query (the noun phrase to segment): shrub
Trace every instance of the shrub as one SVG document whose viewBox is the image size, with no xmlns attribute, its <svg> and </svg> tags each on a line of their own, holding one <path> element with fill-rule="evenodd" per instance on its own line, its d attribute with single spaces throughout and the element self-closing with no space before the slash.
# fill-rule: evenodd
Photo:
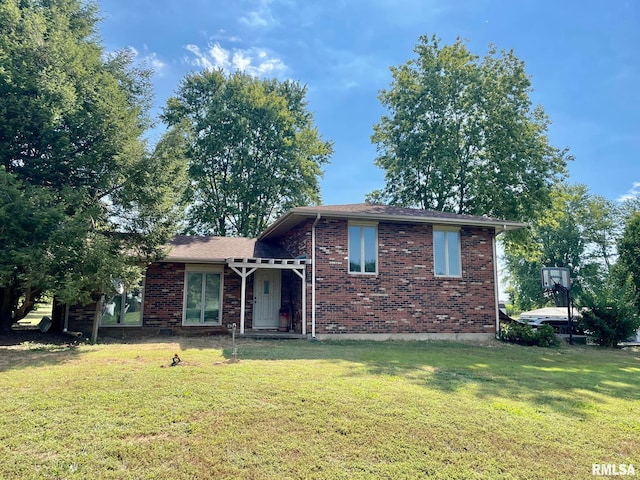
<svg viewBox="0 0 640 480">
<path fill-rule="evenodd" d="M 503 341 L 510 343 L 515 343 L 521 345 L 531 346 L 535 345 L 543 347 L 550 347 L 559 346 L 560 343 L 552 327 L 548 325 L 540 326 L 535 332 L 530 325 L 522 324 L 515 322 L 502 325 L 498 338 Z"/>
<path fill-rule="evenodd" d="M 536 344 L 541 347 L 556 347 L 560 345 L 560 340 L 556 335 L 554 330 L 552 326 L 548 325 L 542 325 L 536 330 L 535 334 L 536 340 Z"/>
<path fill-rule="evenodd" d="M 509 343 L 514 343 L 522 345 L 534 345 L 534 333 L 532 329 L 529 325 L 520 324 L 516 322 L 505 324 L 503 324 L 499 334 L 499 339 Z"/>
<path fill-rule="evenodd" d="M 582 326 L 587 334 L 591 337 L 594 342 L 601 346 L 615 347 L 620 342 L 634 335 L 640 323 L 638 317 L 619 308 L 615 304 L 608 307 L 604 307 L 595 305 L 583 313 Z"/>
</svg>

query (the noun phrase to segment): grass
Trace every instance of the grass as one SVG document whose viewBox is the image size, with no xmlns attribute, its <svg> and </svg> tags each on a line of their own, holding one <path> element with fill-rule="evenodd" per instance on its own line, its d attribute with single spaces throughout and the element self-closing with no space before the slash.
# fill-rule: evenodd
<svg viewBox="0 0 640 480">
<path fill-rule="evenodd" d="M 640 471 L 640 352 L 636 350 L 606 350 L 590 347 L 547 349 L 492 343 L 483 346 L 442 342 L 366 342 L 240 341 L 237 362 L 231 360 L 229 338 L 151 340 L 143 343 L 66 346 L 26 343 L 0 348 L 0 478 L 162 478 L 185 479 L 208 478 L 356 478 L 488 478 L 591 478 L 592 463 L 632 464 Z M 176 351 L 184 361 L 176 368 L 167 367 Z"/>
<path fill-rule="evenodd" d="M 24 318 L 19 321 L 19 324 L 23 326 L 37 327 L 40 323 L 43 316 L 47 316 L 51 317 L 52 313 L 53 305 L 53 301 L 47 298 L 44 302 L 37 304 L 36 308 L 27 314 Z"/>
</svg>

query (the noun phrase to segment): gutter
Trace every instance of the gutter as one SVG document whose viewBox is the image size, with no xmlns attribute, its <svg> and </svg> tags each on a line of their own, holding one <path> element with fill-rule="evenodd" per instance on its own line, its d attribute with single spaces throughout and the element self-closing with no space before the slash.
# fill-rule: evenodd
<svg viewBox="0 0 640 480">
<path fill-rule="evenodd" d="M 507 230 L 515 230 L 526 227 L 524 223 L 508 221 L 507 222 L 491 219 L 486 220 L 482 219 L 457 218 L 445 217 L 425 217 L 417 216 L 395 215 L 366 214 L 362 213 L 353 214 L 347 213 L 332 212 L 331 214 L 323 213 L 324 217 L 347 218 L 357 220 L 368 220 L 384 222 L 401 223 L 424 223 L 436 225 L 449 225 L 473 227 L 493 227 L 495 228 L 502 227 L 501 233 Z"/>
<path fill-rule="evenodd" d="M 322 215 L 318 213 L 312 225 L 312 301 L 311 299 L 312 307 L 312 338 L 315 339 L 316 337 L 316 226 Z"/>
<path fill-rule="evenodd" d="M 68 325 L 70 308 L 68 303 L 66 303 L 65 305 L 65 309 L 64 324 L 63 331 L 65 334 L 68 330 Z"/>
</svg>

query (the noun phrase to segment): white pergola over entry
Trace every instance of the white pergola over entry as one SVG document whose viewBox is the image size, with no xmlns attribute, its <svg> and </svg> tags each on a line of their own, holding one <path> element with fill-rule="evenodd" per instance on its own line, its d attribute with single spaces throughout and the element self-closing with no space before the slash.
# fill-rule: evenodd
<svg viewBox="0 0 640 480">
<path fill-rule="evenodd" d="M 302 324 L 302 334 L 306 336 L 306 266 L 311 264 L 311 259 L 289 259 L 267 258 L 228 258 L 225 263 L 241 277 L 241 303 L 240 334 L 244 334 L 245 330 L 246 288 L 246 279 L 258 269 L 266 269 L 289 270 L 293 271 L 301 278 Z"/>
</svg>

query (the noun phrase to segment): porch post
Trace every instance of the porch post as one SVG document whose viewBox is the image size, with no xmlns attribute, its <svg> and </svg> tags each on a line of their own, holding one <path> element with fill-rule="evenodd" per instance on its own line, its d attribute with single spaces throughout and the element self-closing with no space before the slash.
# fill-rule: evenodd
<svg viewBox="0 0 640 480">
<path fill-rule="evenodd" d="M 227 265 L 236 273 L 241 277 L 241 301 L 240 324 L 240 334 L 244 334 L 245 328 L 245 315 L 246 303 L 245 299 L 246 295 L 246 278 L 254 272 L 258 268 L 252 268 L 247 271 L 247 266 L 241 266 L 242 270 L 238 270 L 238 269 L 235 265 L 231 264 L 232 260 L 227 260 Z"/>
<path fill-rule="evenodd" d="M 240 334 L 244 336 L 245 326 L 245 308 L 246 286 L 246 267 L 242 267 L 241 282 L 241 301 L 240 324 Z"/>
<path fill-rule="evenodd" d="M 301 298 L 302 306 L 302 334 L 306 336 L 306 265 L 302 269 L 302 273 L 301 277 L 302 283 L 302 300 Z M 315 324 L 313 324 L 312 327 L 313 336 L 315 337 Z"/>
</svg>

